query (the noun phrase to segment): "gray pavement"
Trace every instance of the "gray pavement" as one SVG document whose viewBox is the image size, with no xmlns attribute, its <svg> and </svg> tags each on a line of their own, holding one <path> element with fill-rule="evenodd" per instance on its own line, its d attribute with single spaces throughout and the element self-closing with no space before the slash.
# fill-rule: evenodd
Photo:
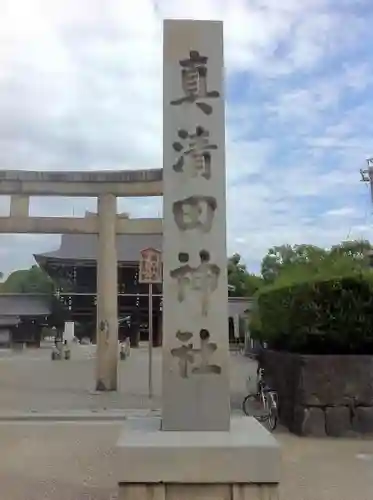
<svg viewBox="0 0 373 500">
<path fill-rule="evenodd" d="M 0 424 L 0 441 L 2 449 L 0 456 L 0 498 L 6 500 L 114 500 L 116 496 L 116 472 L 119 465 L 115 458 L 115 444 L 122 426 L 118 423 L 44 424 Z M 371 500 L 373 488 L 373 442 L 368 440 L 326 439 L 302 439 L 286 434 L 278 434 L 277 437 L 282 446 L 281 500 Z"/>
<path fill-rule="evenodd" d="M 91 418 L 89 421 L 63 422 L 0 422 L 0 500 L 114 500 L 116 496 L 116 472 L 115 445 L 122 423 L 108 420 L 100 422 Z M 130 359 L 120 363 L 120 392 L 111 394 L 95 394 L 92 390 L 94 386 L 94 347 L 80 346 L 74 350 L 71 361 L 50 361 L 50 350 L 45 349 L 16 354 L 2 351 L 0 355 L 0 412 L 40 412 L 73 415 L 105 412 L 129 416 L 154 414 L 150 409 L 160 407 L 161 377 L 161 353 L 158 348 L 154 354 L 154 399 L 151 403 L 147 396 L 147 353 L 145 349 L 133 350 Z M 302 439 L 280 431 L 275 433 L 282 446 L 281 500 L 371 500 L 373 488 L 373 441 L 356 439 Z M 231 399 L 233 408 L 239 408 L 246 389 L 246 381 L 248 374 L 255 380 L 255 362 L 248 360 L 237 353 L 231 353 Z"/>
<path fill-rule="evenodd" d="M 149 401 L 147 382 L 148 355 L 146 346 L 132 350 L 129 358 L 119 363 L 119 391 L 111 393 L 98 393 L 94 392 L 95 356 L 95 346 L 76 346 L 72 349 L 72 360 L 50 361 L 50 349 L 35 349 L 17 353 L 3 351 L 0 356 L 0 416 L 12 412 L 68 412 L 72 410 L 96 411 L 139 409 L 160 409 L 161 383 L 161 349 L 154 349 L 153 361 L 154 397 Z M 256 363 L 237 353 L 231 353 L 231 399 L 232 409 L 239 409 L 246 390 L 246 382 L 248 374 L 255 379 Z"/>
</svg>

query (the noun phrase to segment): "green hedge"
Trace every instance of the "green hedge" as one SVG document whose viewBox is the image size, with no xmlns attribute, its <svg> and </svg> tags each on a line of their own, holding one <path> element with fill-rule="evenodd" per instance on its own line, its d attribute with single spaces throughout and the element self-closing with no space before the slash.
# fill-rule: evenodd
<svg viewBox="0 0 373 500">
<path fill-rule="evenodd" d="M 366 274 L 354 275 L 335 278 L 320 278 L 305 282 L 286 285 L 276 285 L 262 289 L 257 296 L 258 308 L 255 319 L 256 329 L 256 336 L 258 336 L 257 326 L 260 325 L 260 336 L 271 348 L 307 353 L 373 353 L 373 282 L 371 276 Z"/>
</svg>

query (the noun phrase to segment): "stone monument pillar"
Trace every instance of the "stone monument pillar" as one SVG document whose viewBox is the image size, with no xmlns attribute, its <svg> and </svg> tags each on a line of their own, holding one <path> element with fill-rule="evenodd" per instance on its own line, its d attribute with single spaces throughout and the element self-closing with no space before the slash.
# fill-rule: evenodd
<svg viewBox="0 0 373 500">
<path fill-rule="evenodd" d="M 97 272 L 97 340 L 96 391 L 113 391 L 117 390 L 118 343 L 117 267 L 116 230 L 116 196 L 111 194 L 103 194 L 98 197 L 98 222 L 99 226 L 98 241 Z"/>
<path fill-rule="evenodd" d="M 163 180 L 164 203 L 163 250 L 163 387 L 162 428 L 166 430 L 229 430 L 230 420 L 228 360 L 229 349 L 227 332 L 228 320 L 228 291 L 227 278 L 225 162 L 222 23 L 169 21 L 164 25 L 164 93 L 163 97 L 164 115 L 163 149 L 164 153 Z"/>
<path fill-rule="evenodd" d="M 164 187 L 163 268 L 163 370 L 162 419 L 148 418 L 128 420 L 118 443 L 118 466 L 119 498 L 129 500 L 150 498 L 166 500 L 192 499 L 253 500 L 277 498 L 279 475 L 279 448 L 274 438 L 255 419 L 244 417 L 230 418 L 228 359 L 229 353 L 226 230 L 224 110 L 223 67 L 223 24 L 215 21 L 165 20 L 164 25 L 164 154 L 163 177 Z"/>
</svg>

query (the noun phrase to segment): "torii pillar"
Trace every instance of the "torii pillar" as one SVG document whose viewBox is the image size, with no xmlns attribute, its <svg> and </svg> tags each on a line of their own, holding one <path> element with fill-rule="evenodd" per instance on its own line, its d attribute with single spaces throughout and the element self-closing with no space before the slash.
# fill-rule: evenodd
<svg viewBox="0 0 373 500">
<path fill-rule="evenodd" d="M 97 349 L 96 376 L 96 391 L 117 391 L 118 349 L 118 306 L 117 269 L 116 228 L 117 210 L 116 195 L 106 193 L 98 196 L 98 244 L 97 267 Z"/>
</svg>

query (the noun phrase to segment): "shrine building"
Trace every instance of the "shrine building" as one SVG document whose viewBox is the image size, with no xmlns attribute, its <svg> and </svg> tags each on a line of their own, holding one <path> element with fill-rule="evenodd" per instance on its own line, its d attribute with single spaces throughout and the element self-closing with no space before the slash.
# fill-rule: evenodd
<svg viewBox="0 0 373 500">
<path fill-rule="evenodd" d="M 75 323 L 75 333 L 78 338 L 87 337 L 94 341 L 96 332 L 96 262 L 98 246 L 97 234 L 62 234 L 60 247 L 56 250 L 34 255 L 35 260 L 44 271 L 51 277 L 58 287 L 57 292 L 62 303 L 69 312 L 69 319 Z M 148 284 L 139 283 L 139 268 L 140 252 L 148 247 L 162 252 L 162 233 L 153 234 L 129 234 L 117 235 L 118 281 L 118 318 L 119 323 L 118 336 L 120 341 L 129 336 L 133 347 L 138 346 L 139 342 L 148 340 L 148 315 L 149 307 Z M 229 311 L 230 321 L 229 334 L 232 344 L 242 335 L 238 326 L 238 319 L 251 307 L 251 299 L 229 297 Z M 154 345 L 159 346 L 162 342 L 162 284 L 153 284 L 153 331 Z M 95 214 L 86 213 L 87 218 Z"/>
</svg>

